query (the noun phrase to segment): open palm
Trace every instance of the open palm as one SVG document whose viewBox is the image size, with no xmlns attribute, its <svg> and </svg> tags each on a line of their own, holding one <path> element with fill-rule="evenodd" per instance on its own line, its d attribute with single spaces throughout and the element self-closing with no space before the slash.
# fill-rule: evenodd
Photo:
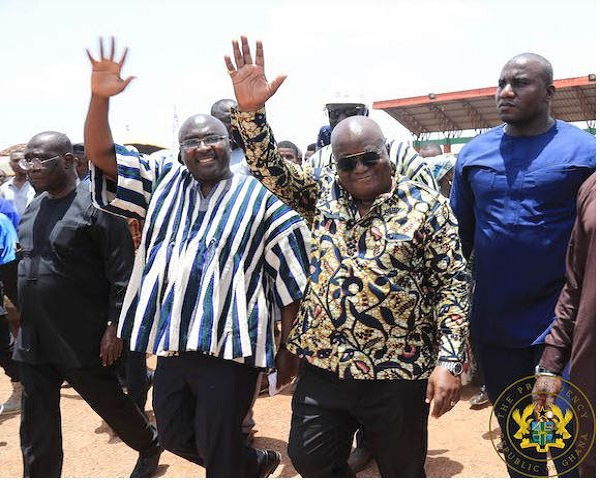
<svg viewBox="0 0 600 480">
<path fill-rule="evenodd" d="M 264 106 L 267 100 L 274 95 L 277 90 L 286 78 L 285 76 L 278 76 L 270 83 L 266 78 L 264 72 L 264 59 L 262 42 L 256 41 L 256 59 L 254 63 L 253 61 L 248 42 L 246 37 L 242 36 L 241 41 L 242 46 L 241 50 L 238 42 L 234 40 L 232 43 L 233 47 L 233 54 L 236 66 L 235 68 L 232 61 L 229 56 L 225 56 L 225 62 L 232 80 L 234 90 L 238 105 L 239 111 L 252 111 L 257 110 Z"/>
<path fill-rule="evenodd" d="M 120 61 L 114 61 L 115 49 L 115 42 L 114 37 L 111 40 L 110 52 L 108 56 L 105 56 L 104 47 L 102 38 L 99 39 L 99 47 L 100 59 L 96 61 L 87 48 L 86 51 L 92 65 L 91 87 L 92 95 L 107 98 L 119 94 L 124 90 L 134 77 L 129 77 L 126 79 L 121 79 L 121 70 L 125 61 L 128 51 L 126 47 Z"/>
</svg>

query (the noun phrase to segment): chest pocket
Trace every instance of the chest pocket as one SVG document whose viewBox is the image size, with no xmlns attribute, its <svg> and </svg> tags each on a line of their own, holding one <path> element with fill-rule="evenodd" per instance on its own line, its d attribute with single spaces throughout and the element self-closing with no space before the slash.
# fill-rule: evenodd
<svg viewBox="0 0 600 480">
<path fill-rule="evenodd" d="M 80 255 L 90 251 L 94 247 L 86 238 L 86 230 L 90 227 L 86 223 L 70 220 L 65 221 L 59 221 L 53 229 L 49 237 L 52 252 L 59 256 L 65 256 Z"/>
<path fill-rule="evenodd" d="M 496 197 L 507 190 L 507 182 L 504 175 L 491 168 L 481 166 L 469 167 L 468 179 L 476 199 L 491 199 Z"/>
<path fill-rule="evenodd" d="M 588 168 L 574 165 L 564 166 L 549 168 L 532 172 L 527 175 L 527 184 L 532 186 L 535 192 L 535 198 L 538 198 L 540 213 L 546 215 L 550 215 L 567 210 L 570 212 L 574 207 L 574 202 L 579 188 L 590 172 Z"/>
</svg>

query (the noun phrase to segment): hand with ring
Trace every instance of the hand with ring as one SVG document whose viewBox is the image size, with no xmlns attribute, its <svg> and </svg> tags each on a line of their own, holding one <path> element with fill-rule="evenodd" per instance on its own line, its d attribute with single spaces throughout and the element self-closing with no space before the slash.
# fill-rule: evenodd
<svg viewBox="0 0 600 480">
<path fill-rule="evenodd" d="M 460 398 L 460 392 L 461 384 L 459 376 L 455 376 L 448 370 L 442 366 L 436 366 L 428 380 L 426 395 L 426 403 L 432 403 L 431 416 L 435 418 L 439 418 L 454 407 Z"/>
</svg>

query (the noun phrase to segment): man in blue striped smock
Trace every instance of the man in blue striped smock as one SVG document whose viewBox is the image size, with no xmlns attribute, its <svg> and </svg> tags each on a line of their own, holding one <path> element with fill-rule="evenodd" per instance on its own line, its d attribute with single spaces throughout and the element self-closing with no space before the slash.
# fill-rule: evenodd
<svg viewBox="0 0 600 480">
<path fill-rule="evenodd" d="M 110 55 L 105 55 L 100 40 L 100 60 L 95 60 L 88 52 L 92 65 L 92 95 L 85 127 L 85 149 L 93 164 L 92 189 L 95 204 L 112 213 L 146 220 L 119 323 L 119 335 L 127 341 L 131 350 L 159 354 L 154 383 L 153 404 L 161 445 L 175 454 L 205 467 L 207 477 L 265 477 L 273 473 L 280 461 L 280 453 L 244 446 L 240 424 L 250 405 L 260 369 L 277 367 L 280 385 L 289 381 L 297 369 L 296 357 L 285 349 L 275 350 L 272 313 L 276 303 L 282 310 L 282 343 L 286 340 L 296 315 L 306 282 L 307 255 L 305 242 L 308 232 L 300 217 L 252 177 L 230 173 L 231 149 L 225 125 L 213 116 L 195 115 L 184 122 L 179 133 L 180 150 L 177 158 L 147 157 L 113 144 L 108 118 L 109 99 L 125 89 L 131 78 L 122 81 L 120 73 L 126 53 L 120 61 L 114 61 L 114 38 Z"/>
</svg>

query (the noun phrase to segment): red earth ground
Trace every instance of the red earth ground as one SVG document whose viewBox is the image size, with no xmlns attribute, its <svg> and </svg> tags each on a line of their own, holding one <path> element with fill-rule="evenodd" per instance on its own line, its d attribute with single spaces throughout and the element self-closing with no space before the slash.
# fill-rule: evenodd
<svg viewBox="0 0 600 480">
<path fill-rule="evenodd" d="M 481 410 L 472 410 L 467 400 L 477 391 L 474 386 L 463 387 L 462 399 L 452 411 L 439 419 L 429 418 L 429 446 L 426 464 L 426 472 L 428 477 L 507 477 L 504 464 L 493 448 L 493 443 L 498 443 L 498 428 L 490 434 L 488 426 L 491 408 L 489 404 Z M 72 388 L 63 388 L 61 402 L 64 456 L 63 477 L 128 477 L 137 459 L 137 453 L 101 428 L 101 420 Z M 290 408 L 291 396 L 285 392 L 274 397 L 260 396 L 255 406 L 255 418 L 256 422 L 255 447 L 278 450 L 284 458 L 272 477 L 291 477 L 298 476 L 285 452 L 291 416 Z M 22 460 L 19 444 L 19 414 L 0 415 L 0 477 L 21 477 L 23 473 Z M 205 473 L 202 468 L 165 451 L 161 458 L 157 477 L 202 477 Z M 5 400 L 10 394 L 10 383 L 7 377 L 0 373 L 0 401 Z M 379 477 L 376 465 L 372 464 L 359 477 Z M 146 410 L 152 409 L 149 399 Z"/>
</svg>

